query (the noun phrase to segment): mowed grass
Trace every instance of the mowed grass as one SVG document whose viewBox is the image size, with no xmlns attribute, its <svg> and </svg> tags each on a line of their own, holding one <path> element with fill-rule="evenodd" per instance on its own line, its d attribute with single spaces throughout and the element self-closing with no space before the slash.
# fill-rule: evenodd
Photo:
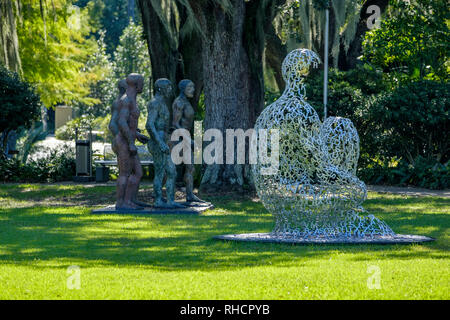
<svg viewBox="0 0 450 320">
<path fill-rule="evenodd" d="M 211 239 L 216 235 L 232 233 L 269 232 L 274 221 L 258 200 L 227 195 L 209 198 L 217 208 L 198 216 L 176 215 L 91 215 L 92 203 L 107 203 L 114 195 L 114 186 L 86 187 L 79 185 L 0 185 L 0 299 L 448 299 L 450 274 L 449 235 L 450 199 L 433 197 L 409 197 L 370 193 L 365 208 L 387 222 L 397 233 L 426 235 L 436 238 L 436 242 L 419 245 L 298 245 L 225 242 Z M 80 289 L 69 289 L 67 283 L 72 273 L 67 270 L 69 266 L 80 266 Z M 380 288 L 369 288 L 368 283 L 379 274 Z"/>
</svg>

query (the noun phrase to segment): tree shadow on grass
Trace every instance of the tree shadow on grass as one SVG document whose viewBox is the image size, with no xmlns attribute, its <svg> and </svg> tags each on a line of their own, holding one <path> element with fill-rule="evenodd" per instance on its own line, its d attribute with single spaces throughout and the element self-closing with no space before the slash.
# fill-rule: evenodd
<svg viewBox="0 0 450 320">
<path fill-rule="evenodd" d="M 31 207 L 20 209 L 0 209 L 0 263 L 29 263 L 38 268 L 42 265 L 36 262 L 48 262 L 44 266 L 65 267 L 70 264 L 77 264 L 81 266 L 140 266 L 162 270 L 203 270 L 238 269 L 251 266 L 266 266 L 270 264 L 284 267 L 305 265 L 318 259 L 326 259 L 336 252 L 350 254 L 349 260 L 373 260 L 430 258 L 437 259 L 447 258 L 448 243 L 445 238 L 448 230 L 448 215 L 433 213 L 432 209 L 427 213 L 406 213 L 398 211 L 396 199 L 378 199 L 370 205 L 377 206 L 386 210 L 374 214 L 385 220 L 397 233 L 420 234 L 425 229 L 427 236 L 437 238 L 437 242 L 421 244 L 418 251 L 416 245 L 296 245 L 261 243 L 244 243 L 220 241 L 212 239 L 215 235 L 237 233 L 270 232 L 274 221 L 261 204 L 248 199 L 210 198 L 218 209 L 199 216 L 173 215 L 91 215 L 84 209 L 75 207 L 60 208 Z M 412 205 L 425 204 L 422 198 L 412 198 L 401 204 Z"/>
</svg>

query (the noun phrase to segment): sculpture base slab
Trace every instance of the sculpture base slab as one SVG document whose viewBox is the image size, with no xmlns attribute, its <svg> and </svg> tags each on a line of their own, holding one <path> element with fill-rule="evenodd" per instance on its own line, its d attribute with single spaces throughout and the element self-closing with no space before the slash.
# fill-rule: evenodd
<svg viewBox="0 0 450 320">
<path fill-rule="evenodd" d="M 207 207 L 211 209 L 215 207 L 209 202 L 189 202 L 185 201 L 187 202 L 181 202 L 179 203 L 187 207 L 194 207 L 198 208 Z"/>
<path fill-rule="evenodd" d="M 403 244 L 420 243 L 433 241 L 436 239 L 418 235 L 404 235 L 398 234 L 394 236 L 388 236 L 344 237 L 334 237 L 336 238 L 322 236 L 300 237 L 283 237 L 268 233 L 249 233 L 247 234 L 235 234 L 215 236 L 214 239 L 234 241 L 257 242 L 279 243 L 300 244 Z"/>
<path fill-rule="evenodd" d="M 171 209 L 163 208 L 147 207 L 141 210 L 131 210 L 123 209 L 117 210 L 114 205 L 109 206 L 99 209 L 95 209 L 90 212 L 93 214 L 142 214 L 146 215 L 159 214 L 198 214 L 203 212 L 209 209 L 213 209 L 215 207 L 210 203 L 203 206 L 193 206 L 182 208 L 177 208 Z"/>
</svg>

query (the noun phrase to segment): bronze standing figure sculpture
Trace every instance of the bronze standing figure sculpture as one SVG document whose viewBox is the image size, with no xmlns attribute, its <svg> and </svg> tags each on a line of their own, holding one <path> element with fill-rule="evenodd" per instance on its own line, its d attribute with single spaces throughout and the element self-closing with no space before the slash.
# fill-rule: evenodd
<svg viewBox="0 0 450 320">
<path fill-rule="evenodd" d="M 116 203 L 116 209 L 137 210 L 143 209 L 143 206 L 138 205 L 136 198 L 140 181 L 142 177 L 142 169 L 141 165 L 135 144 L 136 139 L 143 143 L 147 142 L 148 138 L 138 132 L 138 120 L 140 112 L 136 102 L 137 94 L 141 93 L 143 89 L 143 79 L 142 75 L 132 73 L 126 79 L 127 86 L 125 94 L 121 95 L 112 107 L 112 115 L 109 127 L 114 136 L 112 143 L 112 148 L 117 156 L 119 171 L 119 176 L 117 180 Z M 123 83 L 119 81 L 119 91 L 126 87 Z"/>
<path fill-rule="evenodd" d="M 192 131 L 194 121 L 195 111 L 188 99 L 194 97 L 195 85 L 190 79 L 185 79 L 180 81 L 178 86 L 180 90 L 180 94 L 174 101 L 172 106 L 173 116 L 172 126 L 176 129 L 184 129 L 190 132 Z M 195 169 L 193 161 L 193 151 L 191 154 L 191 159 L 190 163 L 185 163 L 185 170 L 183 179 L 186 187 L 186 202 L 205 202 L 198 198 L 193 192 L 193 184 Z"/>
<path fill-rule="evenodd" d="M 168 145 L 170 124 L 170 113 L 167 104 L 166 99 L 172 95 L 172 84 L 168 79 L 162 78 L 155 81 L 155 95 L 148 105 L 148 116 L 146 128 L 150 136 L 148 143 L 148 148 L 153 157 L 155 173 L 153 184 L 155 199 L 154 206 L 158 208 L 185 208 L 182 204 L 176 203 L 174 199 L 175 191 L 176 169 L 170 155 L 170 149 Z M 164 177 L 166 177 L 166 184 L 167 202 L 162 197 L 162 190 Z"/>
</svg>

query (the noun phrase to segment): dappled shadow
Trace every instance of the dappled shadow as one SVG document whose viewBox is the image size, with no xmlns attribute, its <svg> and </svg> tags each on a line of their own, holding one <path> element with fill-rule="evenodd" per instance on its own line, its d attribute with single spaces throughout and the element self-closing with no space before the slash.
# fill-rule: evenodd
<svg viewBox="0 0 450 320">
<path fill-rule="evenodd" d="M 78 185 L 65 185 L 61 186 L 55 185 L 32 185 L 23 184 L 19 185 L 2 185 L 0 191 L 0 207 L 8 207 L 12 205 L 16 207 L 21 207 L 37 205 L 49 207 L 63 206 L 78 206 L 98 204 L 105 204 L 114 201 L 114 196 L 115 192 L 114 187 L 97 187 Z"/>
<path fill-rule="evenodd" d="M 414 211 L 406 213 L 398 210 L 404 205 L 412 207 L 429 203 L 430 198 L 393 199 L 378 198 L 367 201 L 367 208 L 374 214 L 386 221 L 397 233 L 420 234 L 437 238 L 436 242 L 419 245 L 296 245 L 261 243 L 241 243 L 213 240 L 213 236 L 220 234 L 266 232 L 272 230 L 273 220 L 261 204 L 250 199 L 225 196 L 207 198 L 215 204 L 216 209 L 199 216 L 171 215 L 91 215 L 89 209 L 78 207 L 47 208 L 39 207 L 0 209 L 0 263 L 30 262 L 39 267 L 41 262 L 57 260 L 67 264 L 90 265 L 114 265 L 121 266 L 134 265 L 165 270 L 211 270 L 240 268 L 273 264 L 281 266 L 300 266 L 309 262 L 309 258 L 327 259 L 337 252 L 351 255 L 350 260 L 410 259 L 423 258 L 439 259 L 448 257 L 447 233 L 449 225 L 447 214 Z M 50 188 L 45 192 L 54 191 L 53 197 L 67 197 L 64 191 Z M 448 206 L 448 201 L 432 198 L 433 206 Z M 100 189 L 91 194 L 98 199 L 112 188 Z M 75 189 L 79 196 L 85 193 Z M 54 266 L 61 267 L 61 263 Z"/>
</svg>

